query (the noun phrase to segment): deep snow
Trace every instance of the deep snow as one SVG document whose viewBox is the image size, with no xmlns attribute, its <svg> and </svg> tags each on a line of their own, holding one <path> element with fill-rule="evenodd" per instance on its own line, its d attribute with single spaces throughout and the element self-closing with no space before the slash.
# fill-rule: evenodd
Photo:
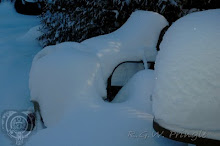
<svg viewBox="0 0 220 146">
<path fill-rule="evenodd" d="M 96 37 L 86 40 L 81 43 L 70 42 L 62 43 L 58 45 L 47 47 L 38 53 L 34 58 L 30 74 L 30 81 L 31 99 L 38 102 L 41 106 L 41 110 L 46 126 L 52 125 L 58 122 L 62 117 L 64 111 L 66 111 L 67 107 L 72 107 L 73 102 L 77 104 L 76 100 L 79 99 L 89 103 L 94 100 L 101 100 L 106 97 L 107 80 L 115 67 L 120 63 L 126 61 L 137 61 L 144 60 L 153 61 L 156 57 L 156 47 L 160 32 L 168 23 L 164 17 L 157 13 L 145 11 L 135 11 L 123 26 L 114 32 L 109 34 Z M 86 95 L 85 100 L 80 97 Z M 98 95 L 97 99 L 94 98 Z"/>
<path fill-rule="evenodd" d="M 154 60 L 156 56 L 156 45 L 161 29 L 167 25 L 165 18 L 158 14 L 144 11 L 136 11 L 124 26 L 111 34 L 101 36 L 89 39 L 81 43 L 69 42 L 47 47 L 38 53 L 33 60 L 30 76 L 30 80 L 31 100 L 36 101 L 40 104 L 41 113 L 47 128 L 39 132 L 31 138 L 27 145 L 37 146 L 42 145 L 49 145 L 58 146 L 63 145 L 70 146 L 74 145 L 119 146 L 132 146 L 136 145 L 140 146 L 148 145 L 157 146 L 166 145 L 168 146 L 187 145 L 166 139 L 156 134 L 152 127 L 153 116 L 152 113 L 150 96 L 152 92 L 154 77 L 154 72 L 147 69 L 136 74 L 120 92 L 117 103 L 109 103 L 104 101 L 102 97 L 106 97 L 106 82 L 108 77 L 116 66 L 123 61 L 141 60 L 145 58 L 150 60 Z M 144 138 L 143 135 L 149 135 Z M 136 86 L 141 88 L 134 88 Z"/>
<path fill-rule="evenodd" d="M 207 138 L 220 139 L 220 63 L 220 9 L 218 9 L 192 13 L 178 20 L 168 29 L 160 46 L 161 50 L 157 56 L 155 73 L 156 71 L 156 80 L 153 98 L 153 108 L 155 119 L 163 126 L 178 132 L 189 130 L 188 134 L 193 132 L 202 130 L 207 132 Z"/>
<path fill-rule="evenodd" d="M 147 15 L 143 12 L 139 12 L 133 15 L 133 21 L 137 23 L 128 23 L 120 30 L 112 34 L 91 39 L 86 41 L 81 44 L 71 42 L 48 47 L 41 51 L 38 42 L 34 39 L 39 35 L 38 28 L 39 20 L 34 16 L 26 16 L 17 14 L 11 4 L 5 2 L 0 4 L 0 100 L 0 111 L 13 109 L 20 110 L 32 109 L 33 105 L 29 102 L 30 98 L 28 87 L 28 75 L 30 70 L 31 62 L 35 54 L 40 51 L 34 59 L 32 66 L 30 82 L 31 95 L 32 99 L 38 101 L 43 109 L 46 109 L 44 118 L 48 118 L 47 123 L 51 126 L 31 136 L 26 145 L 37 146 L 41 145 L 44 146 L 50 145 L 57 146 L 63 145 L 70 146 L 74 145 L 117 146 L 140 146 L 144 145 L 157 146 L 185 146 L 185 144 L 166 139 L 156 134 L 152 127 L 152 123 L 153 117 L 151 107 L 151 98 L 154 82 L 154 71 L 146 69 L 135 74 L 122 89 L 116 97 L 113 103 L 107 103 L 102 100 L 102 97 L 106 96 L 106 79 L 117 64 L 127 59 L 136 60 L 140 60 L 144 58 L 148 60 L 155 60 L 156 54 L 156 44 L 160 31 L 167 23 L 165 19 L 158 14 L 154 13 Z M 11 144 L 11 141 L 0 132 L 0 145 L 6 146 Z M 134 19 L 137 14 L 141 17 L 151 18 L 151 24 L 146 24 L 149 20 L 140 18 Z M 135 31 L 132 27 L 139 28 L 155 27 L 155 29 L 137 29 L 140 31 Z M 139 40 L 137 44 L 131 43 L 134 38 Z M 121 41 L 117 35 L 121 33 L 122 39 Z M 145 38 L 145 33 L 152 34 Z M 127 50 L 129 52 L 124 56 L 122 56 Z M 107 62 L 112 59 L 112 63 Z M 110 53 L 112 58 L 108 57 Z M 88 50 L 90 46 L 92 50 Z M 65 105 L 66 109 L 62 109 Z M 99 48 L 106 47 L 102 49 Z"/>
<path fill-rule="evenodd" d="M 35 55 L 40 49 L 39 45 L 35 39 L 38 34 L 33 32 L 35 31 L 31 28 L 39 24 L 39 20 L 33 16 L 26 16 L 18 14 L 15 11 L 12 4 L 8 2 L 2 2 L 0 5 L 0 113 L 6 110 L 24 110 L 33 109 L 33 105 L 30 101 L 30 97 L 28 85 L 29 75 L 32 60 Z M 11 142 L 8 137 L 3 135 L 2 130 L 0 130 L 0 146 L 8 146 Z M 30 28 L 32 32 L 27 33 Z"/>
<path fill-rule="evenodd" d="M 79 100 L 74 99 L 75 105 L 69 108 L 65 112 L 60 122 L 53 126 L 51 126 L 39 132 L 35 135 L 31 137 L 27 144 L 27 145 L 36 146 L 42 145 L 43 146 L 47 145 L 60 146 L 60 145 L 71 146 L 75 145 L 88 146 L 88 145 L 95 146 L 142 146 L 148 145 L 153 146 L 185 146 L 188 144 L 180 143 L 164 138 L 156 133 L 153 129 L 152 125 L 153 117 L 151 107 L 151 102 L 149 94 L 151 94 L 152 90 L 152 83 L 154 79 L 154 71 L 150 70 L 144 70 L 134 75 L 134 77 L 126 84 L 125 89 L 122 89 L 119 94 L 122 95 L 126 95 L 127 92 L 129 95 L 125 102 L 117 103 L 108 103 L 101 100 L 91 101 L 87 103 L 80 100 L 87 99 L 87 97 L 80 96 Z M 100 98 L 93 95 L 92 94 L 91 98 L 96 99 Z M 143 89 L 148 88 L 147 91 Z M 129 91 L 127 90 L 133 88 Z"/>
<path fill-rule="evenodd" d="M 95 54 L 99 58 L 102 69 L 103 74 L 103 78 L 106 80 L 110 75 L 114 68 L 120 63 L 126 61 L 141 61 L 139 60 L 148 61 L 155 61 L 157 53 L 156 47 L 160 33 L 163 28 L 168 25 L 167 20 L 161 15 L 157 13 L 148 11 L 143 11 L 139 10 L 132 13 L 130 17 L 127 21 L 122 27 L 115 31 L 109 34 L 100 36 L 85 40 L 81 44 L 88 46 L 90 52 Z"/>
</svg>

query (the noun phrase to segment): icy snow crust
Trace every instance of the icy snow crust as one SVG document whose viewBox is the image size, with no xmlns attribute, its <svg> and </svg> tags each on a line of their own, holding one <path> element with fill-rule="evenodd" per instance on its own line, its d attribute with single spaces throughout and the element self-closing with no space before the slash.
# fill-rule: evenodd
<svg viewBox="0 0 220 146">
<path fill-rule="evenodd" d="M 144 11 L 136 11 L 131 16 L 127 22 L 119 29 L 113 33 L 89 39 L 79 44 L 79 43 L 70 42 L 64 43 L 54 46 L 49 46 L 38 53 L 34 58 L 30 75 L 30 87 L 32 100 L 39 102 L 42 110 L 41 110 L 46 126 L 50 126 L 60 120 L 67 107 L 72 107 L 73 102 L 77 104 L 76 99 L 90 103 L 92 99 L 95 100 L 94 97 L 98 96 L 97 101 L 102 100 L 101 98 L 106 96 L 106 83 L 108 78 L 115 67 L 120 63 L 124 61 L 137 61 L 145 59 L 150 60 L 155 60 L 156 52 L 156 45 L 160 32 L 168 23 L 164 17 L 156 13 Z"/>
<path fill-rule="evenodd" d="M 211 10 L 193 13 L 186 16 L 180 19 L 173 24 L 166 33 L 160 46 L 161 50 L 157 56 L 156 65 L 156 77 L 155 88 L 153 98 L 153 109 L 156 121 L 166 128 L 181 132 L 181 129 L 188 129 L 192 133 L 198 130 L 208 130 L 207 137 L 216 139 L 220 139 L 220 63 L 220 9 L 215 10 Z"/>
<path fill-rule="evenodd" d="M 108 77 L 113 70 L 115 66 L 123 61 L 132 60 L 142 60 L 145 54 L 150 59 L 155 59 L 155 48 L 161 29 L 167 25 L 165 18 L 158 14 L 150 12 L 139 11 L 134 13 L 125 25 L 117 31 L 111 34 L 90 39 L 80 44 L 72 42 L 63 43 L 55 46 L 48 47 L 39 52 L 34 58 L 30 75 L 30 87 L 32 100 L 39 102 L 43 118 L 47 128 L 39 132 L 31 138 L 27 145 L 37 146 L 42 145 L 42 146 L 49 145 L 58 146 L 62 145 L 69 146 L 78 145 L 85 146 L 89 145 L 96 146 L 143 146 L 147 145 L 158 146 L 183 146 L 185 144 L 166 139 L 156 134 L 152 127 L 153 115 L 152 115 L 150 95 L 152 92 L 154 77 L 154 72 L 146 69 L 136 74 L 120 92 L 117 101 L 122 103 L 110 103 L 106 102 L 101 98 L 106 96 L 106 82 Z M 136 40 L 140 43 L 135 44 Z M 126 100 L 123 95 L 127 96 Z"/>
</svg>

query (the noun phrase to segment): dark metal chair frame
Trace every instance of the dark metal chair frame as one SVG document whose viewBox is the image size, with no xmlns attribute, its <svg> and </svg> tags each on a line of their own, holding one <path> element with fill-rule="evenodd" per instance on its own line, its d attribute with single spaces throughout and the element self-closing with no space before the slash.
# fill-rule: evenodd
<svg viewBox="0 0 220 146">
<path fill-rule="evenodd" d="M 107 98 L 106 100 L 110 102 L 111 102 L 120 90 L 122 87 L 123 86 L 112 86 L 112 77 L 116 69 L 121 65 L 125 63 L 140 63 L 144 64 L 143 61 L 125 61 L 121 63 L 116 66 L 113 71 L 109 77 L 107 81 Z M 149 69 L 154 69 L 154 64 L 156 63 L 152 62 L 147 62 L 150 66 L 149 65 Z"/>
</svg>

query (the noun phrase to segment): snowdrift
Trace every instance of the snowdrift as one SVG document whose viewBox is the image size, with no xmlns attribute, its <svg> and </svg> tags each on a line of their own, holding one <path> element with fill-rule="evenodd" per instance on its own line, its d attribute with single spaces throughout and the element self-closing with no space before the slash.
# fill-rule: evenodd
<svg viewBox="0 0 220 146">
<path fill-rule="evenodd" d="M 152 91 L 154 78 L 154 71 L 150 70 L 143 70 L 133 76 L 124 89 L 121 90 L 119 94 L 123 95 L 127 93 L 131 96 L 124 102 L 119 104 L 117 103 L 113 104 L 105 102 L 100 103 L 92 101 L 90 104 L 83 105 L 80 101 L 77 101 L 76 108 L 73 107 L 65 112 L 60 123 L 58 123 L 54 126 L 51 126 L 45 129 L 40 131 L 35 135 L 28 140 L 27 145 L 36 146 L 40 145 L 45 146 L 49 145 L 58 146 L 62 145 L 69 146 L 81 145 L 82 146 L 104 146 L 144 146 L 148 145 L 153 146 L 186 146 L 186 144 L 167 139 L 156 133 L 153 129 L 152 125 L 153 117 L 151 107 L 151 103 L 149 95 Z M 148 88 L 147 91 L 142 89 Z M 139 88 L 133 88 L 135 87 L 141 87 Z M 134 90 L 129 90 L 132 88 Z"/>
</svg>

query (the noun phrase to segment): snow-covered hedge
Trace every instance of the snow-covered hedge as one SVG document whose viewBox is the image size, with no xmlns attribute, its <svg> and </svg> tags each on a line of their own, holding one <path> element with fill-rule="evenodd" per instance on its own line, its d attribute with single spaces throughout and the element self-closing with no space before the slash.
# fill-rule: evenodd
<svg viewBox="0 0 220 146">
<path fill-rule="evenodd" d="M 201 130 L 207 133 L 206 138 L 220 139 L 220 92 L 220 40 L 220 9 L 211 10 L 190 14 L 178 20 L 168 29 L 160 46 L 161 50 L 158 55 L 156 61 L 156 78 L 155 89 L 153 97 L 153 109 L 156 121 L 162 126 L 171 130 L 180 132 L 187 132 L 192 134 Z"/>
<path fill-rule="evenodd" d="M 123 25 L 130 16 L 133 11 L 138 10 L 144 10 L 153 11 L 161 14 L 168 20 L 170 24 L 179 18 L 187 14 L 192 12 L 210 8 L 216 8 L 220 7 L 216 0 L 89 0 L 51 0 L 54 2 L 48 4 L 44 12 L 41 17 L 43 26 L 41 30 L 43 34 L 39 39 L 42 45 L 45 46 L 56 44 L 62 42 L 69 41 L 73 41 L 80 42 L 86 39 L 103 34 L 106 34 L 114 31 Z"/>
</svg>

